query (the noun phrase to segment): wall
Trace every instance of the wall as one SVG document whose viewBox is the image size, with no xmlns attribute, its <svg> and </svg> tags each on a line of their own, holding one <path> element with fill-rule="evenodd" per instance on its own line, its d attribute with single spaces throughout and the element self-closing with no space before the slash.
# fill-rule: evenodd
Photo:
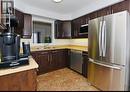
<svg viewBox="0 0 130 92">
<path fill-rule="evenodd" d="M 48 45 L 78 45 L 87 46 L 88 44 L 88 40 L 86 39 L 55 39 L 54 34 L 55 36 L 54 29 L 54 21 L 56 20 L 52 19 L 51 19 L 43 17 L 33 15 L 32 18 L 33 21 L 37 21 L 42 22 L 51 23 L 52 27 L 52 43 Z M 24 42 L 29 41 L 31 44 L 31 46 L 40 46 L 47 45 L 45 43 L 43 44 L 44 43 L 40 44 L 35 44 L 31 43 L 34 42 L 30 39 L 21 39 L 21 42 Z"/>
</svg>

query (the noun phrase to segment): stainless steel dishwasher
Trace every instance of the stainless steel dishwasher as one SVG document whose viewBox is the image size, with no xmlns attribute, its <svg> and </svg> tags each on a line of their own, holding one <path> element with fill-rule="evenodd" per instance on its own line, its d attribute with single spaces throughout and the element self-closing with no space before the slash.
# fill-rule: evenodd
<svg viewBox="0 0 130 92">
<path fill-rule="evenodd" d="M 71 55 L 70 64 L 70 68 L 75 71 L 81 74 L 82 74 L 82 66 L 83 62 L 82 51 L 75 50 L 71 50 Z"/>
</svg>

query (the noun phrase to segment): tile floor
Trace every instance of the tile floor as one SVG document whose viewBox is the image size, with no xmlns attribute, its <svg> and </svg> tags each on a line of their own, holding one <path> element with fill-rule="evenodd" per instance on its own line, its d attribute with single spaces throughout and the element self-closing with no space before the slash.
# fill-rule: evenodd
<svg viewBox="0 0 130 92">
<path fill-rule="evenodd" d="M 85 78 L 79 74 L 67 68 L 66 68 L 64 69 L 63 69 L 52 72 L 38 76 L 38 87 L 37 91 L 97 91 L 99 90 L 94 87 L 89 85 L 86 78 Z"/>
</svg>

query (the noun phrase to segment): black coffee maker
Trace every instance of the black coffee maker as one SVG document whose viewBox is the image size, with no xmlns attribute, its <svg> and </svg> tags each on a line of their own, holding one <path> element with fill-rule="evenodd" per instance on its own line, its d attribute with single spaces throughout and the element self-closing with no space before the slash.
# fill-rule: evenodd
<svg viewBox="0 0 130 92">
<path fill-rule="evenodd" d="M 9 62 L 13 60 L 17 60 L 21 57 L 19 57 L 20 49 L 20 36 L 14 33 L 9 32 L 5 32 L 1 34 L 0 37 L 0 42 L 1 56 L 1 61 L 4 62 Z"/>
<path fill-rule="evenodd" d="M 8 24 L 6 25 L 7 29 L 3 31 L 0 35 L 0 49 L 1 59 L 0 68 L 5 68 L 17 66 L 28 64 L 29 64 L 29 62 L 28 58 L 29 54 L 23 53 L 24 54 L 20 55 L 20 35 L 14 33 L 15 27 L 17 27 L 18 23 L 18 22 L 15 16 L 10 16 L 9 20 L 8 18 L 9 22 L 9 26 Z M 25 49 L 26 45 L 22 47 L 24 48 L 22 49 Z M 29 49 L 31 48 L 27 48 Z M 29 51 L 31 50 L 27 50 Z"/>
</svg>

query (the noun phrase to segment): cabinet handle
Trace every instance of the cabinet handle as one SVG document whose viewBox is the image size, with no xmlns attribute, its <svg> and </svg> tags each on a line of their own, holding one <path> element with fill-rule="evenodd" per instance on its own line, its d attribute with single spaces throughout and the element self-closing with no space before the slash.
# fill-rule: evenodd
<svg viewBox="0 0 130 92">
<path fill-rule="evenodd" d="M 48 61 L 50 61 L 49 54 L 48 56 Z"/>
<path fill-rule="evenodd" d="M 52 54 L 50 57 L 50 65 L 52 61 Z"/>
</svg>

